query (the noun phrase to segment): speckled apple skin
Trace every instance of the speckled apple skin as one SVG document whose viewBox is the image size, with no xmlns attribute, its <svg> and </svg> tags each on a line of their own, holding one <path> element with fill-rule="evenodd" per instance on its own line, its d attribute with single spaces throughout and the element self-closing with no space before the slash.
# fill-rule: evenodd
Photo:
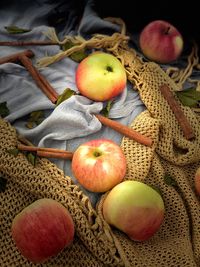
<svg viewBox="0 0 200 267">
<path fill-rule="evenodd" d="M 13 220 L 11 229 L 12 237 L 18 249 L 25 258 L 34 263 L 41 263 L 58 254 L 64 247 L 68 246 L 73 242 L 74 234 L 74 223 L 70 214 L 64 206 L 58 202 L 52 199 L 45 199 L 47 198 L 37 200 L 25 208 L 18 214 L 17 214 Z"/>
<path fill-rule="evenodd" d="M 147 240 L 155 234 L 159 229 L 164 219 L 164 215 L 165 209 L 163 199 L 159 193 L 149 186 L 143 183 L 136 181 L 124 181 L 113 188 L 108 194 L 105 199 L 103 203 L 103 215 L 108 224 L 113 226 L 127 234 L 129 238 L 135 241 L 143 241 Z"/>
</svg>

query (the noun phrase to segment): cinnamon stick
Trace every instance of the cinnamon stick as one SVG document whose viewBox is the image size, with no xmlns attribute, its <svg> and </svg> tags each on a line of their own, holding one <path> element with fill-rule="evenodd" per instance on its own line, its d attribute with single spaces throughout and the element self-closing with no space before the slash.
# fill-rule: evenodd
<svg viewBox="0 0 200 267">
<path fill-rule="evenodd" d="M 162 94 L 168 103 L 174 114 L 187 140 L 189 140 L 195 137 L 193 131 L 192 127 L 191 127 L 190 123 L 185 115 L 182 110 L 180 105 L 179 104 L 176 100 L 173 94 L 168 85 L 165 84 L 160 87 L 160 90 Z"/>
<path fill-rule="evenodd" d="M 134 130 L 127 126 L 123 125 L 122 124 L 115 121 L 107 118 L 99 114 L 94 115 L 96 116 L 101 123 L 109 127 L 126 136 L 138 142 L 139 143 L 150 147 L 151 146 L 153 141 L 152 140 L 150 137 L 145 136 L 138 132 Z"/>
<path fill-rule="evenodd" d="M 34 79 L 36 83 L 47 97 L 51 100 L 52 103 L 56 103 L 57 99 L 58 99 L 58 95 L 57 93 L 49 83 L 39 72 L 33 65 L 31 60 L 29 58 L 22 54 L 21 56 L 20 54 L 20 60 L 23 65 L 24 65 L 31 75 L 33 79 Z"/>
<path fill-rule="evenodd" d="M 0 46 L 35 46 L 40 45 L 38 46 L 49 45 L 60 45 L 56 42 L 48 41 L 37 41 L 33 40 L 31 41 L 0 41 Z"/>
<path fill-rule="evenodd" d="M 25 50 L 25 51 L 17 53 L 7 56 L 0 58 L 0 64 L 8 63 L 17 62 L 15 61 L 20 61 L 21 56 L 32 57 L 34 56 L 34 53 L 30 50 Z"/>
<path fill-rule="evenodd" d="M 72 159 L 73 155 L 73 152 L 68 151 L 54 148 L 50 148 L 40 147 L 30 146 L 19 144 L 17 148 L 21 151 L 37 152 L 36 153 L 37 155 L 42 157 L 53 158 L 68 159 Z"/>
</svg>

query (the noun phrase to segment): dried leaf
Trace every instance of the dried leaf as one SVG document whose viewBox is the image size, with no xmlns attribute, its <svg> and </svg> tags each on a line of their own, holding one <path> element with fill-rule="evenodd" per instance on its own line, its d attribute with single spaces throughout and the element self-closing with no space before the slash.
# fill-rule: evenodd
<svg viewBox="0 0 200 267">
<path fill-rule="evenodd" d="M 12 148 L 14 149 L 9 149 L 6 151 L 10 154 L 14 155 L 15 157 L 19 154 L 19 150 L 16 148 Z"/>
<path fill-rule="evenodd" d="M 34 111 L 31 113 L 30 114 L 27 124 L 26 122 L 26 127 L 30 129 L 31 129 L 40 124 L 44 119 L 44 111 Z"/>
<path fill-rule="evenodd" d="M 198 106 L 200 99 L 200 92 L 197 91 L 196 88 L 191 88 L 181 91 L 177 91 L 176 94 L 181 102 L 184 106 L 194 107 L 198 107 Z"/>
<path fill-rule="evenodd" d="M 0 116 L 3 118 L 7 116 L 8 114 L 9 116 L 9 110 L 7 106 L 7 102 L 1 102 L 0 105 Z"/>
<path fill-rule="evenodd" d="M 165 174 L 164 179 L 164 180 L 166 184 L 177 188 L 178 186 L 178 185 L 174 178 L 169 175 L 170 174 Z"/>
<path fill-rule="evenodd" d="M 36 165 L 37 157 L 35 153 L 28 152 L 27 154 L 26 152 L 26 157 L 29 162 L 35 167 Z"/>
<path fill-rule="evenodd" d="M 77 93 L 69 88 L 66 88 L 61 95 L 59 95 L 57 100 L 56 105 L 57 106 L 61 103 L 67 99 L 71 97 L 71 96 L 76 94 Z"/>
<path fill-rule="evenodd" d="M 105 116 L 105 117 L 109 117 L 109 113 L 111 108 L 113 104 L 113 100 L 109 100 L 106 104 L 106 106 L 102 109 L 101 114 Z"/>
<path fill-rule="evenodd" d="M 0 193 L 3 192 L 5 192 L 7 181 L 8 180 L 2 177 L 0 177 Z"/>
<path fill-rule="evenodd" d="M 7 26 L 3 27 L 9 32 L 7 33 L 14 34 L 20 34 L 25 33 L 31 31 L 30 29 L 20 28 L 19 27 L 14 25 L 9 25 L 11 26 Z"/>
<path fill-rule="evenodd" d="M 72 53 L 69 57 L 76 62 L 78 62 L 78 63 L 82 61 L 82 60 L 88 56 L 83 48 L 82 50 Z M 70 41 L 68 42 L 63 45 L 62 46 L 62 50 L 65 51 L 69 49 L 74 46 L 76 46 Z"/>
</svg>

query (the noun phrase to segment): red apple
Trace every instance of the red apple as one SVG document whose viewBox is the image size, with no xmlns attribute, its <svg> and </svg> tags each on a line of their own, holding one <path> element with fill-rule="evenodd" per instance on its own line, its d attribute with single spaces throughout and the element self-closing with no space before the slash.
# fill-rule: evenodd
<svg viewBox="0 0 200 267">
<path fill-rule="evenodd" d="M 77 87 L 81 94 L 85 96 L 90 99 L 97 101 L 104 101 L 109 100 L 120 94 L 125 88 L 127 80 L 125 69 L 119 60 L 114 55 L 107 53 L 98 51 L 100 52 L 95 52 L 91 54 L 81 61 L 78 66 L 76 72 L 76 83 Z"/>
<path fill-rule="evenodd" d="M 125 175 L 126 171 L 126 159 L 124 154 L 120 146 L 111 140 L 107 139 L 96 139 L 92 140 L 80 145 L 75 151 L 73 155 L 72 162 L 72 171 L 75 177 L 83 187 L 90 191 L 95 192 L 104 192 L 110 189 L 117 184 L 122 181 Z"/>
<path fill-rule="evenodd" d="M 66 208 L 60 203 L 52 199 L 47 199 L 45 198 L 37 200 L 25 208 L 18 214 L 15 217 L 12 223 L 11 231 L 13 239 L 17 247 L 23 256 L 30 261 L 34 263 L 41 263 L 49 259 L 50 257 L 55 256 L 65 247 L 70 245 L 72 243 L 74 236 L 74 223 L 70 214 Z"/>
<path fill-rule="evenodd" d="M 127 234 L 129 238 L 135 241 L 144 241 L 148 239 L 154 235 L 158 230 L 163 222 L 164 216 L 164 204 L 163 200 L 161 196 L 158 192 L 148 185 L 144 183 L 136 181 L 123 181 L 114 187 L 108 194 L 105 198 L 103 205 L 103 215 L 108 224 L 113 226 Z"/>
<path fill-rule="evenodd" d="M 146 57 L 151 60 L 156 62 L 165 64 L 175 60 L 179 57 L 182 52 L 184 43 L 183 38 L 181 34 L 175 26 L 168 22 L 163 20 L 155 20 L 146 25 L 141 32 L 139 39 L 139 43 L 141 50 Z"/>
<path fill-rule="evenodd" d="M 198 195 L 200 196 L 200 167 L 198 168 L 197 169 L 195 173 L 195 177 L 194 179 L 195 185 L 195 189 Z"/>
</svg>

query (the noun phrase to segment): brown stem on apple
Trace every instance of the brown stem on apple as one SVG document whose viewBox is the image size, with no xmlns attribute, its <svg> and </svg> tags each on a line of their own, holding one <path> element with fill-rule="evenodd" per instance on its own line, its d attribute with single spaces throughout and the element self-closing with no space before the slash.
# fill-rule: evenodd
<svg viewBox="0 0 200 267">
<path fill-rule="evenodd" d="M 180 126 L 181 127 L 186 138 L 187 139 L 189 140 L 195 137 L 193 130 L 187 118 L 183 112 L 180 105 L 179 104 L 176 100 L 172 92 L 168 86 L 168 85 L 165 84 L 160 87 L 160 90 L 162 94 L 168 103 L 174 114 Z"/>
<path fill-rule="evenodd" d="M 167 28 L 165 32 L 166 36 L 169 32 L 170 28 L 170 26 L 168 27 Z"/>
<path fill-rule="evenodd" d="M 72 159 L 73 155 L 73 152 L 68 151 L 54 148 L 50 148 L 40 147 L 31 146 L 23 145 L 19 144 L 17 148 L 19 149 L 17 150 L 23 151 L 36 152 L 37 155 L 41 157 L 53 158 L 68 159 Z"/>
<path fill-rule="evenodd" d="M 140 133 L 134 130 L 129 127 L 122 124 L 113 120 L 107 118 L 99 114 L 94 115 L 96 116 L 101 123 L 107 126 L 124 135 L 142 144 L 151 147 L 153 142 L 151 138 L 143 135 Z"/>
</svg>

